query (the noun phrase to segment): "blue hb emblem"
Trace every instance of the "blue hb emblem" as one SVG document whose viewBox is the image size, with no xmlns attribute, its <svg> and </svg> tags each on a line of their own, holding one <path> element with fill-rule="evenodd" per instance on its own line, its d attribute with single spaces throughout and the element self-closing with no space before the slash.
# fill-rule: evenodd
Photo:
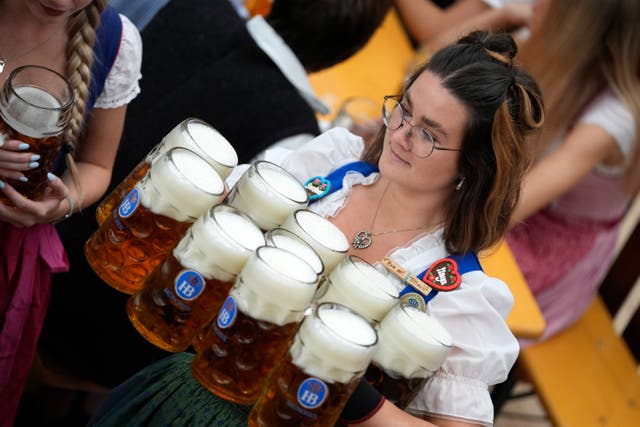
<svg viewBox="0 0 640 427">
<path fill-rule="evenodd" d="M 202 276 L 197 271 L 191 270 L 185 270 L 176 277 L 175 284 L 175 293 L 181 298 L 188 301 L 196 299 L 203 291 L 205 286 L 205 282 Z"/>
<path fill-rule="evenodd" d="M 217 325 L 222 329 L 232 326 L 235 320 L 237 313 L 237 305 L 235 300 L 232 296 L 228 296 L 219 312 L 217 320 Z"/>
<path fill-rule="evenodd" d="M 305 408 L 310 409 L 314 409 L 322 405 L 329 395 L 329 391 L 327 385 L 322 380 L 311 377 L 303 381 L 298 388 L 297 395 L 298 402 Z"/>
<path fill-rule="evenodd" d="M 118 212 L 120 217 L 125 218 L 131 216 L 136 209 L 138 205 L 139 201 L 139 195 L 138 190 L 139 189 L 135 188 L 129 192 L 125 197 L 121 203 L 119 207 Z"/>
</svg>

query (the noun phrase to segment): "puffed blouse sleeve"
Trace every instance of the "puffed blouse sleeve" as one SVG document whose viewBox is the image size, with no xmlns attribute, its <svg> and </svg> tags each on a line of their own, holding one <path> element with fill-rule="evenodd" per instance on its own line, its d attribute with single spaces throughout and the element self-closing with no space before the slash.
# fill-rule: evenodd
<svg viewBox="0 0 640 427">
<path fill-rule="evenodd" d="M 142 41 L 138 31 L 128 18 L 121 14 L 120 15 L 123 25 L 122 38 L 119 50 L 113 65 L 107 76 L 103 90 L 96 100 L 94 108 L 117 108 L 127 104 L 136 97 L 140 91 L 139 80 L 141 76 L 142 46 Z"/>
<path fill-rule="evenodd" d="M 509 289 L 503 281 L 487 276 L 483 271 L 472 271 L 462 275 L 462 284 L 455 291 L 441 292 L 429 303 L 429 314 L 440 322 L 453 337 L 453 349 L 440 369 L 433 374 L 407 409 L 408 412 L 461 420 L 487 425 L 493 425 L 493 407 L 488 386 L 504 382 L 518 355 L 519 345 L 505 321 L 513 305 L 513 297 Z M 394 259 L 415 274 L 422 272 L 427 266 L 446 255 L 442 245 L 428 246 L 428 238 L 420 241 L 421 262 L 414 257 L 404 260 L 401 252 L 393 255 Z"/>
</svg>

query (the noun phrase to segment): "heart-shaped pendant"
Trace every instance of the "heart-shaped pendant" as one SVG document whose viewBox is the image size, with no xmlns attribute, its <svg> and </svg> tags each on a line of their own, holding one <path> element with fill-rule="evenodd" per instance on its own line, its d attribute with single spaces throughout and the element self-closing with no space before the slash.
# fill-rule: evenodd
<svg viewBox="0 0 640 427">
<path fill-rule="evenodd" d="M 372 236 L 370 232 L 365 230 L 362 230 L 355 234 L 352 245 L 355 249 L 365 249 L 369 247 L 372 243 Z"/>
</svg>

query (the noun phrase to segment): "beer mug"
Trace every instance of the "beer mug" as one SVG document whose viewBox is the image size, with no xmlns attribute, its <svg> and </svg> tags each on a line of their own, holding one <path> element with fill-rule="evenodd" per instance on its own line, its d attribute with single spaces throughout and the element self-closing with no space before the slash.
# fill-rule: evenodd
<svg viewBox="0 0 640 427">
<path fill-rule="evenodd" d="M 308 263 L 314 270 L 320 279 L 324 271 L 324 266 L 322 260 L 312 247 L 298 236 L 288 230 L 281 228 L 275 228 L 268 231 L 265 236 L 266 245 L 282 248 L 298 256 Z"/>
<path fill-rule="evenodd" d="M 218 173 L 223 181 L 237 164 L 238 160 L 237 154 L 229 142 L 214 128 L 202 120 L 195 118 L 187 118 L 171 130 L 147 155 L 111 193 L 101 202 L 96 211 L 96 217 L 98 224 L 102 224 L 139 180 L 143 177 L 154 162 L 170 149 L 180 147 L 188 149 L 200 155 L 203 159 L 207 160 Z"/>
<path fill-rule="evenodd" d="M 252 165 L 239 179 L 229 194 L 226 203 L 244 212 L 255 221 L 263 231 L 278 227 L 292 212 L 307 205 L 309 199 L 306 189 L 294 176 L 279 166 L 267 161 L 258 161 Z"/>
<path fill-rule="evenodd" d="M 377 337 L 375 329 L 366 319 L 342 305 L 333 303 L 323 303 L 313 308 L 310 314 L 304 318 L 285 357 L 271 372 L 266 386 L 249 415 L 248 423 L 249 427 L 266 426 L 290 427 L 307 426 L 333 426 L 368 366 L 376 347 Z"/>
<path fill-rule="evenodd" d="M 242 270 L 207 334 L 200 344 L 200 348 L 192 363 L 192 373 L 201 384 L 219 397 L 241 404 L 251 404 L 258 398 L 270 369 L 284 353 L 303 316 L 305 308 L 309 305 L 316 287 L 317 275 L 305 261 L 283 249 L 263 245 L 252 254 Z"/>
<path fill-rule="evenodd" d="M 446 329 L 436 320 L 423 311 L 419 310 L 408 304 L 397 304 L 378 325 L 378 344 L 371 363 L 365 374 L 366 379 L 390 401 L 401 408 L 405 408 L 420 390 L 434 371 L 438 370 L 452 349 L 452 338 Z"/>
<path fill-rule="evenodd" d="M 349 243 L 345 235 L 341 230 L 328 220 L 316 213 L 307 209 L 299 209 L 287 218 L 281 226 L 297 235 L 305 241 L 318 253 L 324 264 L 325 270 L 325 274 L 328 273 L 346 257 L 349 247 Z"/>
<path fill-rule="evenodd" d="M 135 185 L 111 216 L 107 219 L 89 239 L 85 245 L 85 253 L 88 263 L 100 278 L 115 289 L 131 294 L 140 288 L 146 276 L 164 260 L 194 221 L 202 215 L 207 209 L 221 201 L 224 191 L 224 183 L 212 166 L 194 152 L 183 148 L 173 148 L 153 164 L 143 179 Z"/>
<path fill-rule="evenodd" d="M 61 148 L 63 132 L 69 120 L 70 108 L 74 99 L 72 88 L 64 76 L 45 67 L 34 65 L 20 66 L 12 71 L 5 83 L 0 94 L 0 142 L 10 139 L 19 140 L 29 145 L 29 151 L 39 155 L 39 166 L 23 172 L 28 181 L 6 179 L 18 192 L 29 199 L 36 200 L 42 198 L 48 183 L 47 175 L 51 170 L 54 162 Z M 8 203 L 6 197 L 0 196 L 1 201 Z"/>
<path fill-rule="evenodd" d="M 226 205 L 216 205 L 194 223 L 167 258 L 145 279 L 144 284 L 127 302 L 127 313 L 134 326 L 148 341 L 165 350 L 175 352 L 187 350 L 199 328 L 211 321 L 223 303 L 239 272 L 255 249 L 266 242 L 261 231 L 246 215 Z"/>
<path fill-rule="evenodd" d="M 386 276 L 360 257 L 353 255 L 346 258 L 323 279 L 312 301 L 317 304 L 324 302 L 335 302 L 343 304 L 374 323 L 381 321 L 385 316 L 399 300 L 399 292 Z"/>
</svg>

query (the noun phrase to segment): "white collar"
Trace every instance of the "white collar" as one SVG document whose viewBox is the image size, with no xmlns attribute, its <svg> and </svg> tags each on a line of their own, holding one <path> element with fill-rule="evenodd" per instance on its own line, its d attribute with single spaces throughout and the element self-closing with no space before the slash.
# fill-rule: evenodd
<svg viewBox="0 0 640 427">
<path fill-rule="evenodd" d="M 258 15 L 247 21 L 246 27 L 249 33 L 259 47 L 274 63 L 280 70 L 287 79 L 297 90 L 314 111 L 324 114 L 328 114 L 330 109 L 322 100 L 315 95 L 310 85 L 306 71 L 294 53 L 284 41 L 264 19 L 264 18 Z"/>
</svg>

